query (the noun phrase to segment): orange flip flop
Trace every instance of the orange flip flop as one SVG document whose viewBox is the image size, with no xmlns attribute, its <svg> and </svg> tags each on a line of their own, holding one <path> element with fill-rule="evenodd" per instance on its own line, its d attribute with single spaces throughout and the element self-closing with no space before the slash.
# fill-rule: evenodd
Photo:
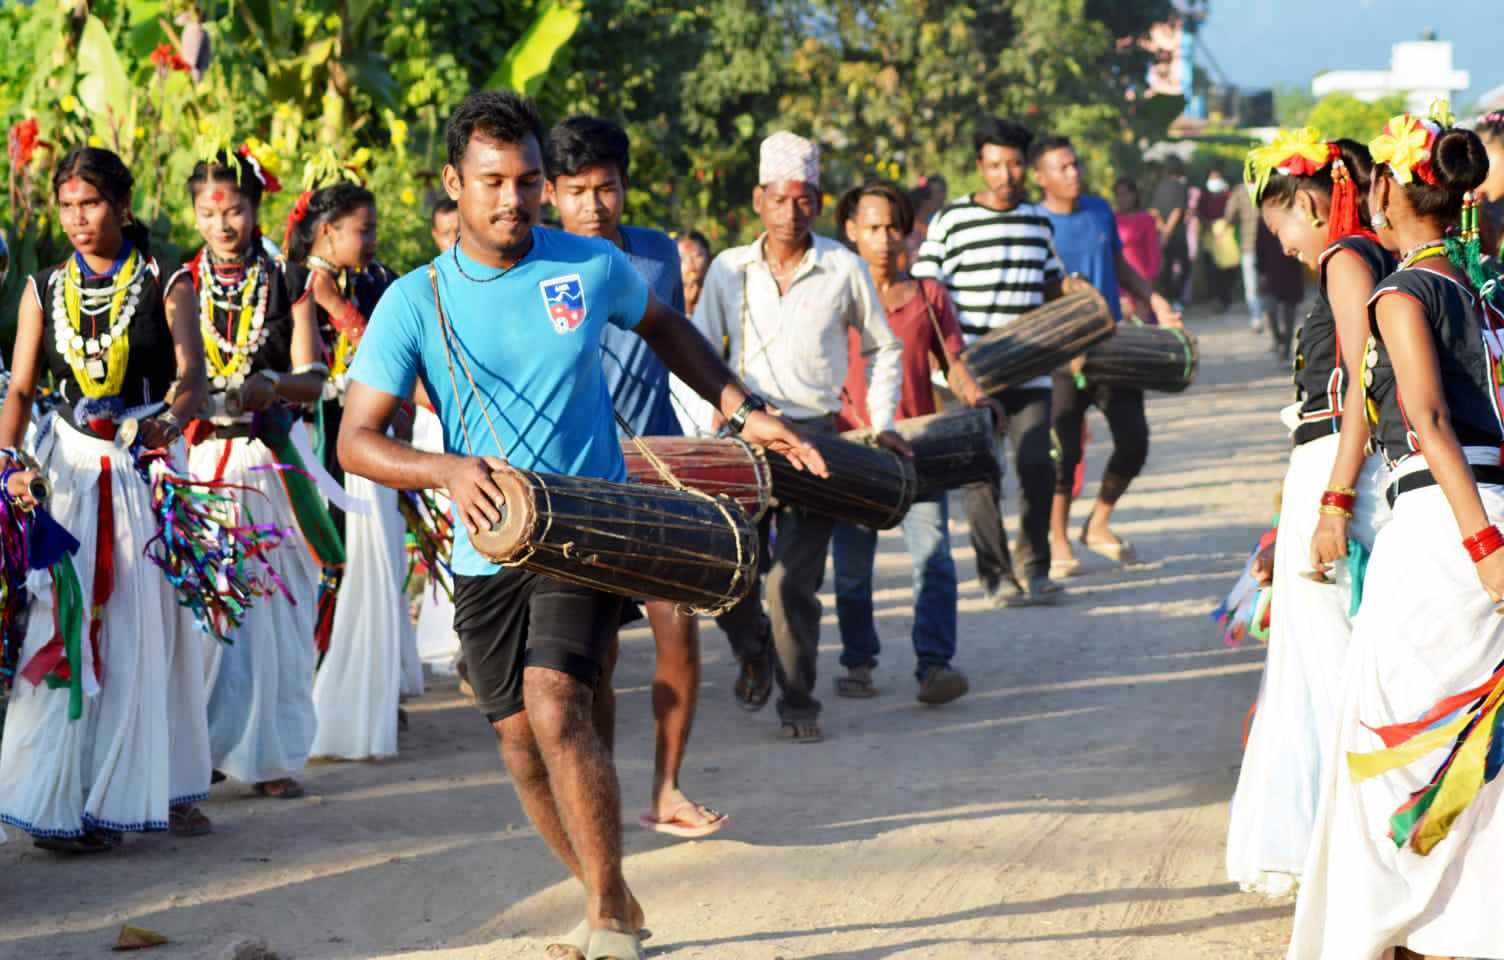
<svg viewBox="0 0 1504 960">
<path fill-rule="evenodd" d="M 698 823 L 680 818 L 682 812 L 697 805 L 689 803 L 677 807 L 670 816 L 661 819 L 654 817 L 650 811 L 643 812 L 639 818 L 639 823 L 643 828 L 656 832 L 681 838 L 692 839 L 701 838 L 719 832 L 729 821 L 729 816 L 707 808 L 715 817 L 707 823 Z"/>
</svg>

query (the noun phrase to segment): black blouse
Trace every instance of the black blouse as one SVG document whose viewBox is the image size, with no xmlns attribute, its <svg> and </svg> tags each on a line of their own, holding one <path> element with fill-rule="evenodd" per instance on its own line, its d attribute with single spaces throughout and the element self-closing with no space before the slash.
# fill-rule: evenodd
<svg viewBox="0 0 1504 960">
<path fill-rule="evenodd" d="M 1326 293 L 1327 268 L 1332 256 L 1342 250 L 1349 250 L 1361 257 L 1377 283 L 1394 271 L 1396 265 L 1393 256 L 1375 241 L 1366 237 L 1355 235 L 1343 238 L 1332 245 L 1322 255 L 1319 267 L 1320 295 L 1307 317 L 1298 337 L 1294 374 L 1297 400 L 1301 403 L 1300 414 L 1303 424 L 1332 418 L 1332 431 L 1336 433 L 1343 410 L 1348 381 L 1340 349 L 1335 317 Z"/>
<path fill-rule="evenodd" d="M 1407 419 L 1387 349 L 1377 327 L 1376 308 L 1380 298 L 1393 295 L 1406 296 L 1418 302 L 1430 327 L 1439 363 L 1443 395 L 1455 435 L 1462 446 L 1504 447 L 1504 425 L 1500 416 L 1500 392 L 1497 376 L 1504 324 L 1504 314 L 1490 306 L 1486 307 L 1472 287 L 1446 274 L 1420 266 L 1396 271 L 1377 288 L 1369 304 L 1371 336 L 1366 352 L 1365 387 L 1368 416 L 1376 444 L 1392 465 L 1422 451 Z"/>
<path fill-rule="evenodd" d="M 175 346 L 165 314 L 163 291 L 158 264 L 148 256 L 142 269 L 146 270 L 132 317 L 126 329 L 129 349 L 124 377 L 118 393 L 112 398 L 97 398 L 108 406 L 113 402 L 117 412 L 163 401 L 177 376 Z M 71 408 L 86 399 L 71 366 L 59 348 L 54 299 L 66 281 L 67 261 L 34 274 L 31 279 L 43 313 L 42 353 L 44 364 L 64 404 Z M 64 336 L 91 339 L 108 332 L 110 321 L 108 312 L 93 318 L 80 314 L 80 331 L 69 331 Z M 116 276 L 86 276 L 81 280 L 84 288 L 108 288 L 116 282 Z"/>
<path fill-rule="evenodd" d="M 263 369 L 285 374 L 291 370 L 291 347 L 293 335 L 292 307 L 294 300 L 290 293 L 282 262 L 261 253 L 256 264 L 261 271 L 262 283 L 269 284 L 263 325 L 266 335 L 261 344 L 249 359 L 249 366 L 240 370 L 245 376 Z M 202 250 L 169 280 L 167 289 L 186 279 L 191 281 L 200 311 L 200 324 L 213 327 L 226 341 L 234 342 L 240 319 L 237 311 L 228 310 L 216 303 L 211 304 L 206 315 L 201 288 L 200 263 L 206 252 Z M 214 390 L 212 369 L 206 372 Z"/>
</svg>

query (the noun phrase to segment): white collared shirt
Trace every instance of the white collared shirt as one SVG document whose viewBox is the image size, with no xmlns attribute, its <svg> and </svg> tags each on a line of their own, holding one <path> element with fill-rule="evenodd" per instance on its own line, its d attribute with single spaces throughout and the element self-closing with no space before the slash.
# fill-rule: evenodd
<svg viewBox="0 0 1504 960">
<path fill-rule="evenodd" d="M 716 348 L 725 343 L 724 357 L 746 386 L 793 419 L 811 419 L 838 413 L 848 364 L 848 328 L 859 331 L 869 374 L 868 403 L 874 429 L 891 429 L 900 398 L 902 344 L 893 333 L 865 262 L 838 242 L 816 235 L 783 295 L 763 255 L 765 236 L 752 244 L 723 251 L 710 265 L 692 322 Z"/>
</svg>

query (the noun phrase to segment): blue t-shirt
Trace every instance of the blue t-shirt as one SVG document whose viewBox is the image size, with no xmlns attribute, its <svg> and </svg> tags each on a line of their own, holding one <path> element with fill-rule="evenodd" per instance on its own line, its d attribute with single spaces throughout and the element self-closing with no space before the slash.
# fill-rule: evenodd
<svg viewBox="0 0 1504 960">
<path fill-rule="evenodd" d="M 1083 194 L 1079 199 L 1076 210 L 1069 214 L 1059 214 L 1041 204 L 1039 209 L 1047 215 L 1053 227 L 1055 249 L 1067 272 L 1082 275 L 1106 300 L 1114 318 L 1121 321 L 1117 261 L 1121 246 L 1114 213 L 1105 201 L 1095 196 Z"/>
<path fill-rule="evenodd" d="M 601 344 L 604 373 L 616 410 L 639 436 L 677 436 L 683 433 L 672 403 L 668 370 L 647 343 L 635 333 L 608 327 L 602 331 Z M 680 313 L 684 313 L 684 299 L 677 244 L 662 231 L 623 225 L 620 229 L 627 256 L 656 298 Z"/>
<path fill-rule="evenodd" d="M 374 311 L 349 377 L 383 393 L 406 398 L 420 379 L 442 423 L 446 450 L 478 456 L 502 454 L 514 466 L 543 472 L 624 480 L 625 469 L 600 358 L 601 333 L 608 326 L 632 330 L 646 311 L 648 288 L 622 252 L 606 241 L 535 227 L 531 252 L 505 274 L 477 263 L 455 248 L 436 257 L 441 300 L 455 339 L 455 373 L 461 395 L 455 398 L 427 266 L 407 274 L 389 288 Z M 457 516 L 452 568 L 461 575 L 485 575 L 500 569 L 477 554 Z M 498 451 L 482 410 L 483 402 L 506 450 Z M 469 388 L 459 356 L 468 362 L 481 397 Z M 466 445 L 466 427 L 474 447 Z"/>
</svg>

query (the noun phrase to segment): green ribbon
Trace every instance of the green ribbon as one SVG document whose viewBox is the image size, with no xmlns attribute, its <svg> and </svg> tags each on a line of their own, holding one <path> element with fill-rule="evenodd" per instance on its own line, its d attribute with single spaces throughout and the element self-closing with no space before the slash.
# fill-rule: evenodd
<svg viewBox="0 0 1504 960">
<path fill-rule="evenodd" d="M 50 570 L 54 587 L 55 621 L 63 642 L 70 675 L 66 678 L 58 676 L 56 672 L 47 675 L 45 682 L 50 689 L 69 688 L 68 717 L 70 721 L 80 719 L 83 709 L 83 677 L 82 636 L 83 606 L 81 586 L 70 556 L 65 554 Z"/>
<path fill-rule="evenodd" d="M 274 455 L 279 463 L 292 469 L 278 471 L 286 490 L 301 533 L 320 566 L 343 566 L 346 556 L 343 544 L 324 500 L 291 439 L 292 422 L 287 417 L 267 417 L 258 436 Z"/>
<path fill-rule="evenodd" d="M 1349 538 L 1348 545 L 1347 568 L 1351 584 L 1349 614 L 1350 618 L 1356 616 L 1360 609 L 1370 552 L 1361 542 Z"/>
</svg>

